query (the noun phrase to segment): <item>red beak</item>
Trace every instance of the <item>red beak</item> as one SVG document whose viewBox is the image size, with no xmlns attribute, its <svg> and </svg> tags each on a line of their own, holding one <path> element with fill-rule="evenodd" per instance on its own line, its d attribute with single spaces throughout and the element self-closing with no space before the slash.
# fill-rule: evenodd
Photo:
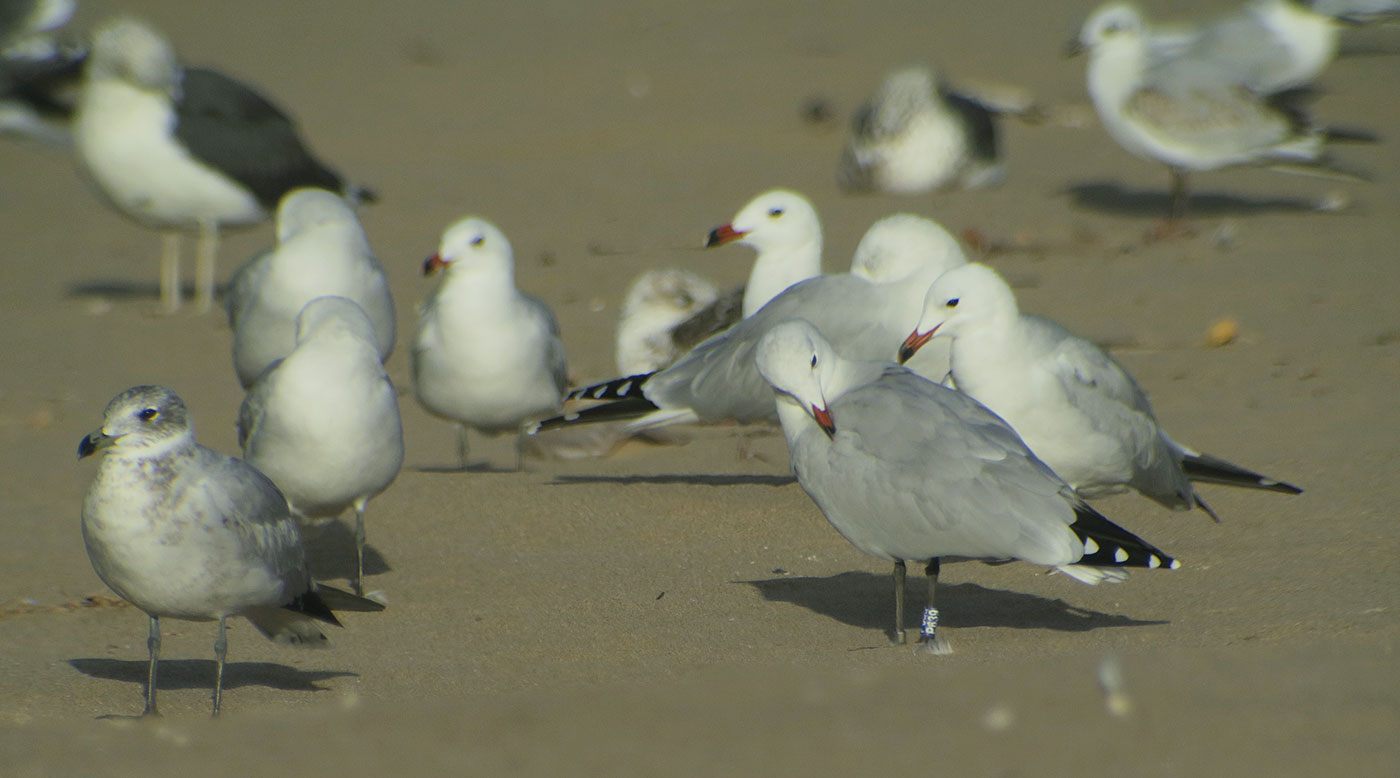
<svg viewBox="0 0 1400 778">
<path fill-rule="evenodd" d="M 927 332 L 922 334 L 918 333 L 917 329 L 911 333 L 898 350 L 898 360 L 902 365 L 906 362 L 924 345 L 933 337 L 941 323 Z"/>
<path fill-rule="evenodd" d="M 435 253 L 423 262 L 423 275 L 428 276 L 447 266 L 449 262 L 443 260 L 439 253 Z"/>
<path fill-rule="evenodd" d="M 731 224 L 726 224 L 712 229 L 708 235 L 705 247 L 708 248 L 726 244 L 739 239 L 748 234 L 747 232 L 736 231 Z"/>
<path fill-rule="evenodd" d="M 834 422 L 829 410 L 813 405 L 811 409 L 813 415 L 819 425 L 828 436 L 829 438 L 834 436 L 835 428 Z"/>
</svg>

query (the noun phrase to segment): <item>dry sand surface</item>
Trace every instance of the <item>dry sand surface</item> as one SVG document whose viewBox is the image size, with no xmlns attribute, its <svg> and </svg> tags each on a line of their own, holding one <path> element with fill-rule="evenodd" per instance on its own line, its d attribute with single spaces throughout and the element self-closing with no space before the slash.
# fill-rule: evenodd
<svg viewBox="0 0 1400 778">
<path fill-rule="evenodd" d="M 382 196 L 361 216 L 398 296 L 401 338 L 388 370 L 401 389 L 408 455 L 404 473 L 370 508 L 370 586 L 389 599 L 384 614 L 348 614 L 330 652 L 300 652 L 265 642 L 241 620 L 233 626 L 223 719 L 208 720 L 213 625 L 166 621 L 159 721 L 97 719 L 139 711 L 146 661 L 144 615 L 113 601 L 89 566 L 78 530 L 79 505 L 96 466 L 73 455 L 112 394 L 137 383 L 165 383 L 187 399 L 203 443 L 233 453 L 238 390 L 221 315 L 153 316 L 158 238 L 103 206 L 61 152 L 11 144 L 0 147 L 3 363 L 0 386 L 0 776 L 351 774 L 526 774 L 855 775 L 896 770 L 951 775 L 1392 775 L 1400 773 L 1400 638 L 1399 408 L 1400 56 L 1344 57 L 1325 74 L 1318 115 L 1389 136 L 1380 145 L 1342 150 L 1375 183 L 1347 185 L 1256 170 L 1198 175 L 1193 237 L 1154 243 L 1143 238 L 1166 206 L 1166 171 L 1121 152 L 1097 126 L 1005 124 L 1009 180 L 997 191 L 912 198 L 842 197 L 833 180 L 846 116 L 887 70 L 913 60 L 939 63 L 955 78 L 1015 84 L 1054 106 L 1086 106 L 1082 62 L 1059 59 L 1059 48 L 1088 3 L 605 2 L 601 3 L 254 2 L 137 2 L 85 9 L 85 21 L 130 9 L 168 31 L 186 61 L 217 66 L 263 88 L 296 114 L 317 151 Z M 609 377 L 617 306 L 628 279 L 645 268 L 677 265 L 731 284 L 747 275 L 748 250 L 696 251 L 705 234 L 757 192 L 781 184 L 809 193 L 825 221 L 828 270 L 842 269 L 862 231 L 879 216 L 905 209 L 1020 246 L 987 259 L 1018 285 L 1023 306 L 1116 345 L 1175 438 L 1306 487 L 1299 498 L 1205 486 L 1222 526 L 1127 495 L 1098 503 L 1105 513 L 1182 559 L 1182 570 L 1137 573 L 1125 585 L 1088 587 L 1028 565 L 947 564 L 941 605 L 954 656 L 932 659 L 887 646 L 888 569 L 841 540 L 789 476 L 783 439 L 772 431 L 698 430 L 687 445 L 633 446 L 608 459 L 533 461 L 515 474 L 508 440 L 476 445 L 491 467 L 450 474 L 456 436 L 411 399 L 407 351 L 416 305 L 432 288 L 417 272 L 447 223 L 468 212 L 489 216 L 514 242 L 521 285 L 554 305 L 577 380 Z M 342 528 L 313 537 L 319 574 L 343 582 L 351 536 Z M 1105 657 L 1117 657 L 1133 709 L 1111 716 L 1096 677 Z M 225 240 L 220 277 L 272 239 L 265 224 Z M 1224 316 L 1241 323 L 1235 342 L 1209 349 L 1205 331 Z M 1363 32 L 1367 47 L 1400 47 L 1400 28 Z M 800 109 L 816 96 L 838 117 L 812 124 Z M 1312 207 L 1337 191 L 1350 200 L 1338 213 Z M 1153 3 L 1155 16 L 1210 7 Z"/>
</svg>

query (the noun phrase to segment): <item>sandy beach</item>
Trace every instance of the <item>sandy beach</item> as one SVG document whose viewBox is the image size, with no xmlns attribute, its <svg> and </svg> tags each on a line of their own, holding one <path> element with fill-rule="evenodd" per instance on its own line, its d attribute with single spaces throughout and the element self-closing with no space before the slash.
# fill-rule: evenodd
<svg viewBox="0 0 1400 778">
<path fill-rule="evenodd" d="M 208 718 L 214 625 L 165 620 L 159 720 L 99 718 L 139 713 L 146 668 L 146 618 L 103 587 L 84 554 L 78 512 L 97 465 L 74 454 L 112 396 L 133 384 L 163 383 L 186 399 L 201 443 L 234 454 L 240 397 L 223 314 L 156 316 L 157 235 L 108 209 L 61 149 L 0 144 L 0 240 L 7 249 L 0 293 L 0 520 L 0 776 L 348 773 L 643 775 L 846 775 L 917 770 L 954 775 L 1394 775 L 1400 768 L 1400 523 L 1400 403 L 1400 218 L 1400 55 L 1400 27 L 1347 33 L 1364 54 L 1337 59 L 1312 110 L 1326 122 L 1378 131 L 1382 143 L 1338 149 L 1372 183 L 1345 183 L 1246 169 L 1196 175 L 1190 238 L 1146 240 L 1168 206 L 1166 170 L 1118 149 L 1089 109 L 1082 60 L 1062 60 L 1059 51 L 1091 3 L 640 3 L 243 2 L 205 5 L 154 1 L 84 8 L 81 25 L 127 10 L 165 30 L 186 62 L 215 66 L 257 86 L 294 114 L 316 152 L 380 196 L 359 214 L 395 291 L 401 335 L 387 369 L 400 390 L 408 459 L 396 483 L 370 505 L 367 586 L 389 602 L 383 614 L 347 614 L 330 651 L 299 651 L 265 642 L 245 621 L 231 622 L 222 718 Z M 577 382 L 613 377 L 613 332 L 626 283 L 648 267 L 685 267 L 728 287 L 747 277 L 752 251 L 700 248 L 706 234 L 759 192 L 778 185 L 807 193 L 823 218 L 826 270 L 843 271 L 862 232 L 879 217 L 903 210 L 936 219 L 956 235 L 973 229 L 999 247 L 985 258 L 1015 284 L 1022 307 L 1107 344 L 1150 393 L 1159 418 L 1175 439 L 1304 487 L 1301 497 L 1202 486 L 1223 524 L 1128 494 L 1094 502 L 1103 513 L 1182 560 L 1180 571 L 1138 571 L 1124 585 L 1089 587 L 1030 565 L 946 564 L 939 596 L 953 656 L 930 658 L 886 645 L 890 570 L 841 539 L 791 477 L 782 433 L 772 429 L 690 428 L 685 445 L 631 444 L 609 458 L 533 459 L 515 473 L 511 440 L 473 438 L 473 472 L 455 473 L 456 431 L 413 401 L 408 357 L 418 304 L 436 283 L 419 273 L 445 226 L 467 213 L 489 217 L 513 242 L 519 285 L 554 306 Z M 834 182 L 847 117 L 887 71 L 910 62 L 936 63 L 953 81 L 1011 85 L 1083 124 L 1003 122 L 1008 178 L 999 189 L 918 197 L 844 196 Z M 353 572 L 353 539 L 345 522 L 308 536 L 316 574 L 337 585 Z M 274 240 L 268 223 L 227 235 L 219 278 Z M 1132 709 L 1112 714 L 1098 677 L 1116 665 Z M 1240 323 L 1233 343 L 1208 347 L 1206 330 L 1225 317 Z M 1162 18 L 1209 14 L 1212 3 L 1149 5 Z"/>
</svg>

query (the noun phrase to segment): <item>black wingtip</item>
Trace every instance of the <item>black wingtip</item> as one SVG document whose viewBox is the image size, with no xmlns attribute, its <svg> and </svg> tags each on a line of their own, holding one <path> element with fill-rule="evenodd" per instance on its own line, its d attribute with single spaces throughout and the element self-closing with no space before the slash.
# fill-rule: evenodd
<svg viewBox="0 0 1400 778">
<path fill-rule="evenodd" d="M 336 617 L 332 610 L 315 590 L 308 590 L 282 607 L 288 610 L 303 614 L 327 623 L 337 626 L 343 626 Z"/>
<path fill-rule="evenodd" d="M 1085 545 L 1083 557 L 1075 564 L 1102 567 L 1138 567 L 1152 569 L 1176 569 L 1181 566 L 1177 560 L 1134 534 L 1114 523 L 1086 504 L 1075 505 L 1076 521 L 1070 527 Z"/>
<path fill-rule="evenodd" d="M 567 413 L 540 421 L 530 430 L 529 434 L 536 434 L 558 428 L 580 424 L 633 420 L 660 409 L 656 405 L 642 397 L 628 397 L 571 413 Z"/>
<path fill-rule="evenodd" d="M 656 374 L 652 372 L 613 379 L 609 381 L 573 390 L 566 396 L 566 402 L 580 400 L 617 400 L 637 398 L 644 398 L 643 388 L 647 380 Z"/>
<path fill-rule="evenodd" d="M 1261 490 L 1293 495 L 1301 494 L 1304 490 L 1291 484 L 1255 472 L 1209 454 L 1191 454 L 1184 457 L 1182 467 L 1189 480 L 1196 482 L 1209 483 Z"/>
</svg>

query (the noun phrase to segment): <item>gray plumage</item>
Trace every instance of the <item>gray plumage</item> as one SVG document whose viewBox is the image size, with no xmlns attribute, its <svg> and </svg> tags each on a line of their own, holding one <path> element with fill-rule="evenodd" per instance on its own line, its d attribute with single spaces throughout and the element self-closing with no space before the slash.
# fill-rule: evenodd
<svg viewBox="0 0 1400 778">
<path fill-rule="evenodd" d="M 218 669 L 213 700 L 215 715 L 219 710 L 226 643 L 225 622 L 229 616 L 245 616 L 270 639 L 305 646 L 323 645 L 328 640 L 315 621 L 339 624 L 308 574 L 300 533 L 279 490 L 264 475 L 243 462 L 196 444 L 184 402 L 172 391 L 158 386 L 137 386 L 118 395 L 105 409 L 103 426 L 84 438 L 78 450 L 81 458 L 106 448 L 107 453 L 82 505 L 83 538 L 96 573 L 115 593 L 150 615 L 149 666 L 146 714 L 156 713 L 156 671 L 160 644 L 159 617 L 220 622 L 215 648 Z M 341 592 L 339 601 L 361 610 L 380 610 L 378 605 Z"/>
<path fill-rule="evenodd" d="M 931 595 L 939 557 L 1010 558 L 1057 567 L 1089 584 L 1120 576 L 1077 565 L 1174 567 L 1173 559 L 1093 512 L 1056 473 L 1034 456 L 1007 423 L 970 398 L 887 362 L 845 360 L 810 322 L 792 319 L 774 327 L 759 343 L 756 365 L 776 394 L 776 404 L 797 479 L 835 528 L 861 551 L 896 563 L 899 582 L 905 561 L 930 562 Z M 902 641 L 902 615 L 897 614 L 897 640 Z M 930 650 L 945 653 L 946 645 L 933 645 Z M 902 612 L 902 586 L 895 591 Z"/>
</svg>

